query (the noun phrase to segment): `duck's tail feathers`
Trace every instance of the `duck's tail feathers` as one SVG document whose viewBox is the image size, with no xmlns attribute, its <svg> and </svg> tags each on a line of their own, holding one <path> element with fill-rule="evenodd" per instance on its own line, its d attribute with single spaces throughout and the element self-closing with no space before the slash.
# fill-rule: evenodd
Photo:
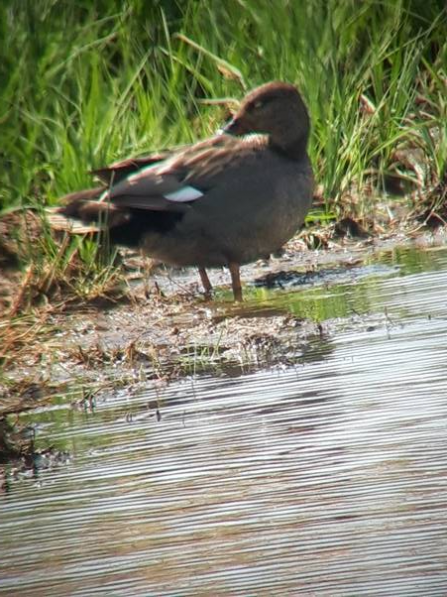
<svg viewBox="0 0 447 597">
<path fill-rule="evenodd" d="M 115 206 L 106 200 L 101 200 L 105 190 L 104 186 L 77 192 L 64 196 L 61 200 L 64 205 L 54 208 L 48 208 L 46 211 L 47 218 L 50 226 L 56 230 L 66 231 L 73 234 L 84 234 L 98 232 L 110 229 L 120 225 L 124 223 L 128 220 L 129 214 Z"/>
</svg>

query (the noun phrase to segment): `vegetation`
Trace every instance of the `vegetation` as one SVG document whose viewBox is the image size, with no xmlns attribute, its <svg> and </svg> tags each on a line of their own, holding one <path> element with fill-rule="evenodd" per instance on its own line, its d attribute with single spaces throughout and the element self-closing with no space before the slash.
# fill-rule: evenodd
<svg viewBox="0 0 447 597">
<path fill-rule="evenodd" d="M 374 170 L 376 183 L 382 186 L 385 175 L 403 166 L 394 154 L 401 147 L 422 149 L 429 169 L 423 182 L 439 179 L 446 165 L 446 82 L 447 44 L 445 34 L 447 19 L 443 0 L 378 2 L 278 0 L 273 7 L 267 0 L 193 1 L 117 1 L 7 0 L 0 6 L 1 24 L 0 97 L 2 141 L 1 209 L 32 205 L 35 201 L 54 203 L 59 195 L 91 183 L 86 171 L 118 157 L 188 141 L 214 132 L 224 113 L 201 102 L 213 98 L 240 97 L 244 90 L 273 78 L 297 82 L 307 100 L 314 127 L 310 151 L 328 204 L 332 207 L 352 185 L 361 188 Z"/>
</svg>

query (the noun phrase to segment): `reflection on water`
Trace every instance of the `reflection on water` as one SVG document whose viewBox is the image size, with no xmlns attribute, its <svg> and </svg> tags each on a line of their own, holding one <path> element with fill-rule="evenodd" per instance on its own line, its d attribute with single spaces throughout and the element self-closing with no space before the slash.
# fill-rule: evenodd
<svg viewBox="0 0 447 597">
<path fill-rule="evenodd" d="M 21 596 L 100 595 L 188 595 L 417 596 L 447 595 L 447 378 L 447 253 L 432 252 L 429 267 L 408 269 L 401 263 L 392 276 L 376 279 L 368 288 L 368 313 L 388 313 L 382 324 L 317 339 L 297 365 L 236 377 L 186 379 L 163 387 L 150 386 L 136 396 L 122 390 L 99 402 L 94 413 L 74 411 L 63 404 L 23 418 L 38 423 L 38 442 L 71 452 L 72 461 L 29 478 L 9 482 L 8 491 L 0 495 L 0 594 Z M 343 283 L 343 301 L 354 308 L 358 282 Z M 299 305 L 300 293 L 279 293 L 278 301 Z M 341 290 L 330 288 L 328 296 Z"/>
</svg>

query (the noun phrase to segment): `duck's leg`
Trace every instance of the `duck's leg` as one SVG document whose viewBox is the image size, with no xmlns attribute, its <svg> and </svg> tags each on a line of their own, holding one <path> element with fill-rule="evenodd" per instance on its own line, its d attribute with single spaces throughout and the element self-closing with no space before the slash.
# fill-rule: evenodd
<svg viewBox="0 0 447 597">
<path fill-rule="evenodd" d="M 235 301 L 242 301 L 243 299 L 242 294 L 242 290 L 240 278 L 240 267 L 238 263 L 229 263 L 229 267 L 232 283 L 232 287 Z"/>
<path fill-rule="evenodd" d="M 198 268 L 198 269 L 202 285 L 204 289 L 206 298 L 211 298 L 212 290 L 212 286 L 205 268 L 201 267 Z"/>
</svg>

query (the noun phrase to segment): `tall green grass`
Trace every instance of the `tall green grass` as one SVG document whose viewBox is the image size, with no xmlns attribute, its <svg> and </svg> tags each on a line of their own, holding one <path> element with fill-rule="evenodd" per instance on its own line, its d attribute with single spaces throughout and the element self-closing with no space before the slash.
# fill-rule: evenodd
<svg viewBox="0 0 447 597">
<path fill-rule="evenodd" d="M 113 159 L 190 141 L 213 133 L 225 115 L 225 109 L 202 102 L 211 98 L 240 98 L 245 90 L 271 79 L 282 79 L 298 84 L 307 102 L 313 123 L 310 151 L 318 182 L 322 185 L 327 213 L 344 207 L 344 198 L 356 195 L 364 212 L 371 208 L 365 189 L 381 191 L 390 172 L 417 181 L 428 188 L 443 176 L 447 157 L 447 18 L 443 0 L 344 0 L 232 0 L 124 1 L 3 0 L 0 6 L 0 211 L 38 203 L 54 204 L 60 195 L 91 184 L 87 171 Z M 397 156 L 398 151 L 418 148 L 419 171 Z"/>
</svg>

